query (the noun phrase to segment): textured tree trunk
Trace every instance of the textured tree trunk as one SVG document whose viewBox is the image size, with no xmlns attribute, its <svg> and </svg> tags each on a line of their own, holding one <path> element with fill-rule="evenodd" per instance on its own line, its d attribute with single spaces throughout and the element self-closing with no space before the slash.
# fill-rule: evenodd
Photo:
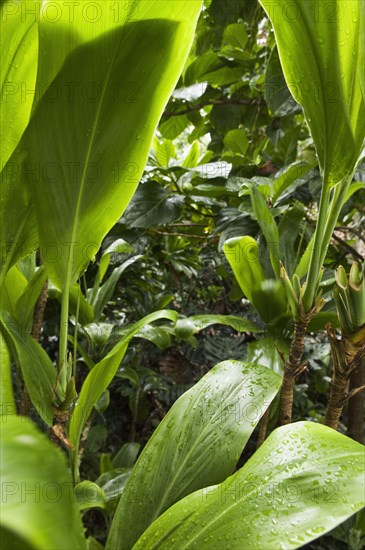
<svg viewBox="0 0 365 550">
<path fill-rule="evenodd" d="M 365 344 L 362 340 L 358 340 L 355 333 L 354 335 L 337 337 L 335 331 L 331 325 L 327 325 L 326 329 L 331 348 L 333 363 L 333 372 L 325 420 L 325 424 L 337 430 L 340 417 L 346 400 L 349 399 L 349 417 L 348 421 L 349 435 L 350 431 L 355 435 L 350 435 L 355 439 L 360 436 L 362 442 L 364 435 L 364 421 L 363 400 L 360 393 L 363 388 L 363 379 L 365 356 Z M 351 387 L 348 386 L 351 378 Z"/>
<path fill-rule="evenodd" d="M 306 368 L 306 364 L 302 364 L 301 362 L 304 350 L 304 338 L 309 323 L 309 319 L 303 319 L 295 323 L 294 333 L 290 348 L 288 361 L 285 364 L 282 384 L 280 396 L 280 402 L 279 425 L 284 425 L 290 423 L 292 418 L 293 397 L 293 393 L 295 378 L 298 375 Z"/>
</svg>

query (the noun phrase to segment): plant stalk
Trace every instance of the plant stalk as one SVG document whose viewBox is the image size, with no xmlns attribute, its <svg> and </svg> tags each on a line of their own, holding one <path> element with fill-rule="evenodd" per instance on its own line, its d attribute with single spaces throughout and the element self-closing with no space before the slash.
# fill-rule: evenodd
<svg viewBox="0 0 365 550">
<path fill-rule="evenodd" d="M 66 286 L 62 293 L 61 307 L 60 324 L 60 330 L 59 353 L 59 373 L 65 373 L 66 375 L 66 370 L 61 367 L 67 363 L 68 336 L 68 328 L 69 306 L 69 290 Z M 66 382 L 62 380 L 61 383 Z"/>
<path fill-rule="evenodd" d="M 324 241 L 324 235 L 326 227 L 326 221 L 328 213 L 328 207 L 330 196 L 330 192 L 329 185 L 324 183 L 322 189 L 320 201 L 318 217 L 314 240 L 306 282 L 306 286 L 303 298 L 303 303 L 305 311 L 309 310 L 312 306 L 317 289 L 317 282 L 322 264 L 321 259 L 322 255 L 321 253 Z"/>
<path fill-rule="evenodd" d="M 290 423 L 292 418 L 293 394 L 294 385 L 296 376 L 300 374 L 306 368 L 306 364 L 302 364 L 301 362 L 304 350 L 304 338 L 310 319 L 309 317 L 302 315 L 300 319 L 295 322 L 294 333 L 290 348 L 288 360 L 286 362 L 284 366 L 284 370 L 280 396 L 279 415 L 279 425 L 284 425 Z"/>
<path fill-rule="evenodd" d="M 351 175 L 343 179 L 335 188 L 330 202 L 330 189 L 328 184 L 323 185 L 319 209 L 319 213 L 312 252 L 307 277 L 306 287 L 303 298 L 303 304 L 306 312 L 312 307 L 318 287 L 318 279 L 327 251 L 331 239 L 337 223 L 339 215 L 344 204 L 349 187 L 352 180 L 354 172 Z"/>
</svg>

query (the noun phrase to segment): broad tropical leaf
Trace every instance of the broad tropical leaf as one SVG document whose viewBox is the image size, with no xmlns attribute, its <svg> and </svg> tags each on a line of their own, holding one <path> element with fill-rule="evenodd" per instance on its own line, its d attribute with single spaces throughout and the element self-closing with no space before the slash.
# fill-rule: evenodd
<svg viewBox="0 0 365 550">
<path fill-rule="evenodd" d="M 29 184 L 34 196 L 40 231 L 41 248 L 45 265 L 53 283 L 62 290 L 75 282 L 99 248 L 102 239 L 122 214 L 135 191 L 146 162 L 154 130 L 178 79 L 192 43 L 196 23 L 202 4 L 200 0 L 167 2 L 163 0 L 114 3 L 108 0 L 93 2 L 96 11 L 102 15 L 91 22 L 83 18 L 82 2 L 76 7 L 72 23 L 67 10 L 60 10 L 61 18 L 51 24 L 43 18 L 40 23 L 40 50 L 42 58 L 63 58 L 70 52 L 49 89 L 39 102 L 26 133 L 25 141 L 28 153 L 27 169 L 30 174 Z M 130 17 L 124 18 L 125 11 L 116 18 L 115 7 L 131 9 Z M 38 77 L 41 82 L 48 69 L 43 61 Z M 60 41 L 63 45 L 58 53 Z M 38 165 L 42 169 L 33 171 Z"/>
<path fill-rule="evenodd" d="M 237 316 L 229 315 L 221 315 L 208 314 L 204 315 L 194 315 L 186 318 L 182 318 L 177 321 L 175 328 L 176 335 L 183 338 L 187 338 L 208 327 L 217 324 L 221 324 L 232 327 L 234 329 L 239 332 L 261 332 L 260 328 L 252 322 L 246 319 Z"/>
<path fill-rule="evenodd" d="M 134 546 L 134 550 L 199 550 L 216 550 L 217 546 L 222 550 L 263 549 L 298 548 L 324 534 L 362 508 L 365 503 L 365 458 L 363 446 L 347 437 L 325 426 L 307 422 L 300 422 L 282 427 L 273 432 L 245 466 L 223 483 L 196 492 L 181 500 L 155 521 Z"/>
<path fill-rule="evenodd" d="M 177 400 L 147 444 L 136 464 L 121 497 L 112 525 L 107 544 L 107 550 L 129 550 L 147 527 L 161 514 L 175 502 L 197 489 L 221 482 L 232 473 L 244 446 L 260 418 L 278 391 L 282 378 L 270 370 L 259 365 L 243 363 L 236 361 L 226 361 L 217 365 L 190 390 Z"/>
<path fill-rule="evenodd" d="M 329 3 L 310 0 L 279 0 L 275 3 L 270 0 L 260 0 L 273 25 L 280 59 L 287 84 L 294 98 L 303 108 L 316 148 L 325 183 L 330 186 L 334 185 L 352 172 L 359 158 L 365 135 L 364 75 L 365 51 L 362 41 L 365 23 L 362 0 L 335 0 Z"/>
<path fill-rule="evenodd" d="M 33 404 L 42 418 L 48 425 L 52 425 L 54 411 L 52 406 L 53 394 L 56 378 L 56 370 L 51 360 L 43 348 L 26 332 L 26 328 L 23 324 L 19 324 L 7 311 L 3 310 L 0 313 L 0 329 L 8 345 L 18 362 L 22 372 L 26 386 Z"/>
<path fill-rule="evenodd" d="M 252 293 L 255 288 L 259 288 L 260 284 L 265 281 L 265 276 L 259 258 L 258 244 L 251 236 L 244 236 L 242 237 L 235 237 L 227 240 L 223 246 L 223 250 L 236 278 L 238 283 L 248 300 L 252 303 Z"/>
<path fill-rule="evenodd" d="M 2 507 L 0 525 L 1 548 L 18 548 L 35 550 L 72 548 L 76 550 L 86 550 L 86 543 L 78 509 L 73 498 L 73 484 L 63 454 L 42 435 L 29 420 L 13 416 L 8 418 L 6 423 L 2 423 L 0 445 L 1 453 Z"/>
<path fill-rule="evenodd" d="M 37 71 L 38 53 L 38 29 L 37 22 L 40 3 L 27 0 L 23 1 L 21 5 L 15 3 L 11 0 L 7 0 L 1 4 L 0 15 L 0 42 L 1 54 L 0 77 L 1 96 L 0 105 L 0 134 L 1 138 L 0 157 L 0 174 L 12 155 L 28 124 L 33 104 Z M 33 12 L 33 16 L 24 17 L 27 10 Z"/>
</svg>

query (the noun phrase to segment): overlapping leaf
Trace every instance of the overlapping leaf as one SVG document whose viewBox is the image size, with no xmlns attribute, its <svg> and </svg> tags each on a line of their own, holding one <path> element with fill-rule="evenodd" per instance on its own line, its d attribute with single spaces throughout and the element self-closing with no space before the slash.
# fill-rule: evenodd
<svg viewBox="0 0 365 550">
<path fill-rule="evenodd" d="M 335 0 L 329 3 L 310 0 L 280 0 L 274 4 L 271 0 L 260 0 L 273 25 L 280 59 L 287 84 L 294 98 L 302 106 L 315 143 L 317 153 L 326 184 L 333 186 L 353 171 L 359 157 L 365 134 L 365 106 L 364 102 L 363 71 L 365 56 L 363 41 L 365 23 L 362 0 Z"/>
<path fill-rule="evenodd" d="M 300 422 L 282 427 L 273 432 L 245 466 L 223 483 L 196 492 L 181 500 L 155 521 L 134 546 L 135 550 L 157 549 L 162 550 L 216 550 L 217 546 L 222 550 L 263 549 L 298 548 L 331 530 L 365 505 L 364 446 L 331 429 L 314 423 Z"/>
<path fill-rule="evenodd" d="M 121 497 L 113 522 L 107 544 L 107 550 L 129 550 L 147 527 L 165 510 L 175 502 L 197 489 L 222 481 L 232 473 L 244 446 L 258 421 L 279 389 L 281 377 L 265 367 L 233 361 L 226 361 L 217 365 L 175 403 L 147 444 L 136 464 Z"/>
<path fill-rule="evenodd" d="M 50 69 L 44 59 L 51 58 L 56 71 L 60 69 L 47 92 L 40 101 L 27 131 L 28 171 L 35 170 L 28 180 L 35 199 L 43 259 L 53 283 L 61 289 L 74 283 L 97 251 L 104 236 L 124 211 L 136 188 L 147 158 L 154 129 L 180 74 L 193 39 L 195 24 L 201 8 L 201 1 L 167 3 L 161 0 L 131 3 L 124 0 L 118 3 L 100 0 L 93 3 L 96 15 L 85 17 L 83 9 L 88 2 L 80 2 L 75 8 L 72 24 L 67 9 L 60 10 L 60 18 L 51 24 L 44 16 L 40 23 L 40 49 L 42 57 L 38 81 L 43 82 Z M 120 9 L 119 18 L 115 13 L 116 8 Z M 68 55 L 65 61 L 61 67 L 61 59 Z"/>
</svg>

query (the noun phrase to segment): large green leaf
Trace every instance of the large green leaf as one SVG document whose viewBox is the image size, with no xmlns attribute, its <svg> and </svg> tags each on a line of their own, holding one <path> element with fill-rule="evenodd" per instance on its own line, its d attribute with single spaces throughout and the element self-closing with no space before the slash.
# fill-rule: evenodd
<svg viewBox="0 0 365 550">
<path fill-rule="evenodd" d="M 24 184 L 24 154 L 17 150 L 12 156 L 0 174 L 0 283 L 1 285 L 8 270 L 20 260 L 35 250 L 38 245 L 38 233 L 31 199 Z M 3 142 L 1 137 L 1 148 Z"/>
<path fill-rule="evenodd" d="M 1 548 L 17 548 L 38 550 L 53 549 L 66 549 L 85 550 L 86 546 L 79 512 L 73 498 L 73 485 L 63 454 L 40 433 L 30 421 L 13 416 L 1 425 L 1 462 L 0 466 L 2 485 L 2 496 L 0 530 Z"/>
<path fill-rule="evenodd" d="M 270 0 L 260 0 L 273 25 L 280 58 L 287 84 L 294 98 L 302 106 L 316 146 L 317 153 L 325 181 L 329 185 L 336 184 L 353 171 L 360 154 L 365 134 L 365 106 L 362 85 L 365 59 L 362 38 L 364 31 L 365 19 L 360 15 L 362 0 L 334 0 L 330 2 L 319 2 L 312 0 L 279 0 L 275 3 Z"/>
<path fill-rule="evenodd" d="M 1 138 L 0 157 L 0 174 L 12 155 L 29 121 L 33 103 L 37 71 L 38 51 L 38 31 L 37 22 L 40 3 L 27 0 L 23 1 L 20 5 L 11 0 L 2 3 L 0 14 L 0 45 L 1 53 L 0 76 L 1 97 L 0 104 L 0 134 Z M 27 10 L 33 10 L 33 16 L 24 16 Z"/>
<path fill-rule="evenodd" d="M 7 311 L 3 310 L 0 313 L 0 329 L 7 343 L 12 350 L 21 368 L 26 386 L 33 404 L 42 418 L 48 425 L 52 425 L 54 412 L 52 406 L 53 394 L 56 378 L 56 370 L 50 359 L 45 351 L 25 330 L 25 326 L 17 322 Z"/>
<path fill-rule="evenodd" d="M 86 378 L 84 382 L 76 404 L 71 417 L 69 429 L 69 439 L 75 449 L 75 454 L 77 457 L 77 451 L 82 430 L 93 408 L 104 391 L 105 391 L 115 375 L 131 340 L 144 325 L 152 322 L 158 319 L 165 318 L 176 322 L 177 313 L 169 310 L 163 310 L 152 313 L 136 323 L 124 334 L 120 342 L 98 363 L 94 366 Z"/>
<path fill-rule="evenodd" d="M 205 315 L 196 315 L 185 318 L 182 318 L 177 321 L 175 328 L 176 335 L 183 338 L 187 338 L 208 327 L 217 324 L 221 324 L 232 327 L 235 330 L 241 332 L 261 332 L 260 328 L 252 322 L 241 317 L 230 315 L 221 315 L 207 314 Z"/>
<path fill-rule="evenodd" d="M 276 394 L 282 378 L 266 367 L 234 361 L 226 361 L 217 365 L 175 403 L 149 441 L 136 464 L 121 497 L 112 525 L 106 549 L 115 550 L 130 549 L 146 528 L 161 514 L 175 502 L 197 489 L 221 482 L 232 473 L 244 446 L 260 418 Z"/>
<path fill-rule="evenodd" d="M 274 431 L 243 468 L 220 485 L 209 487 L 188 496 L 173 506 L 146 531 L 135 546 L 134 550 L 181 550 L 185 549 L 224 550 L 232 549 L 239 550 L 246 548 L 261 550 L 298 548 L 327 532 L 362 508 L 365 503 L 365 486 L 364 449 L 362 445 L 327 427 L 310 422 L 301 422 L 282 427 Z"/>
<path fill-rule="evenodd" d="M 74 46 L 47 92 L 40 101 L 26 133 L 26 144 L 29 155 L 27 163 L 30 184 L 35 200 L 43 259 L 53 283 L 61 289 L 75 282 L 99 247 L 102 239 L 124 211 L 136 188 L 146 162 L 154 130 L 182 69 L 192 43 L 196 23 L 201 7 L 201 0 L 167 2 L 163 0 L 130 2 L 126 0 L 116 3 L 108 0 L 93 2 L 94 9 L 85 16 L 86 1 L 78 3 L 71 23 L 68 10 L 59 10 L 61 17 L 51 24 L 43 18 L 40 23 L 40 56 L 58 58 L 60 48 L 64 55 L 70 44 Z M 38 78 L 42 80 L 46 70 L 44 62 Z M 116 16 L 115 10 L 121 8 L 120 17 Z M 125 19 L 127 7 L 132 12 Z"/>
<path fill-rule="evenodd" d="M 252 303 L 252 294 L 254 289 L 259 287 L 261 282 L 265 281 L 265 275 L 261 266 L 259 255 L 258 243 L 250 236 L 244 236 L 242 237 L 235 237 L 227 240 L 223 246 L 223 250 L 236 278 L 239 285 L 249 301 Z"/>
<path fill-rule="evenodd" d="M 10 356 L 8 348 L 2 335 L 0 332 L 0 416 L 6 416 L 16 414 L 16 408 L 14 398 L 12 381 Z"/>
<path fill-rule="evenodd" d="M 270 257 L 273 270 L 277 278 L 279 278 L 280 266 L 280 255 L 279 232 L 273 215 L 264 196 L 260 193 L 256 187 L 251 187 L 251 199 L 254 213 L 266 240 L 267 246 L 270 251 Z"/>
</svg>

